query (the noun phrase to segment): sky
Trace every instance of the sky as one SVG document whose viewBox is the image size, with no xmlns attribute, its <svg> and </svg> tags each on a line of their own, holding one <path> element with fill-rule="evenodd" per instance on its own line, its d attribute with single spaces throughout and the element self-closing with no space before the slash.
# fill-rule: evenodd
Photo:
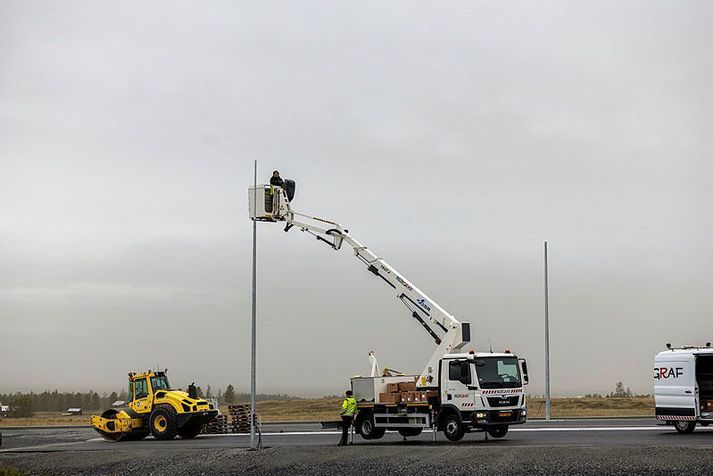
<svg viewBox="0 0 713 476">
<path fill-rule="evenodd" d="M 707 1 L 319 2 L 308 1 L 140 2 L 0 0 L 0 392 L 53 389 L 109 391 L 124 388 L 127 371 L 167 367 L 174 385 L 250 388 L 251 233 L 246 190 L 253 180 L 253 160 L 258 160 L 260 182 L 274 169 L 297 182 L 294 209 L 336 221 L 472 329 L 472 349 L 509 349 L 529 361 L 531 394 L 544 392 L 543 241 L 549 242 L 552 395 L 607 393 L 620 381 L 638 393 L 652 393 L 652 359 L 665 346 L 710 342 L 713 270 L 713 160 L 713 29 L 713 4 Z M 296 228 L 285 234 L 280 223 L 258 225 L 258 391 L 317 396 L 342 392 L 352 375 L 369 374 L 368 352 L 374 350 L 382 366 L 419 374 L 436 346 L 387 286 L 344 249 L 336 253 Z"/>
</svg>

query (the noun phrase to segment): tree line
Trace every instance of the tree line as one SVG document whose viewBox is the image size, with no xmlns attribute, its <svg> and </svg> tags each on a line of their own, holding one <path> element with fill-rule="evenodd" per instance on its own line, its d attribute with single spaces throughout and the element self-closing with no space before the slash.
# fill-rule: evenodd
<svg viewBox="0 0 713 476">
<path fill-rule="evenodd" d="M 63 412 L 70 408 L 80 408 L 84 410 L 102 410 L 110 407 L 116 401 L 129 401 L 127 391 L 105 393 L 99 394 L 91 390 L 87 392 L 60 392 L 55 390 L 38 393 L 33 392 L 27 393 L 18 392 L 5 394 L 0 394 L 0 404 L 9 406 L 13 409 L 5 416 L 24 417 L 33 416 L 34 412 Z M 236 392 L 234 385 L 228 385 L 225 391 L 219 388 L 216 392 L 208 384 L 205 388 L 197 387 L 198 395 L 202 398 L 217 399 L 220 404 L 242 403 L 250 401 L 250 393 Z M 267 394 L 263 393 L 256 395 L 257 400 L 287 400 L 297 398 L 286 394 Z"/>
</svg>

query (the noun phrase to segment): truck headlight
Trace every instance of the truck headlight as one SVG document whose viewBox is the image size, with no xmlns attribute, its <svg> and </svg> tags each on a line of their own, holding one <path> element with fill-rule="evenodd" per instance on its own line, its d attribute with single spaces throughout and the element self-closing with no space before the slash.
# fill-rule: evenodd
<svg viewBox="0 0 713 476">
<path fill-rule="evenodd" d="M 476 415 L 476 419 L 486 419 L 487 415 L 485 412 L 476 412 L 475 417 Z"/>
</svg>

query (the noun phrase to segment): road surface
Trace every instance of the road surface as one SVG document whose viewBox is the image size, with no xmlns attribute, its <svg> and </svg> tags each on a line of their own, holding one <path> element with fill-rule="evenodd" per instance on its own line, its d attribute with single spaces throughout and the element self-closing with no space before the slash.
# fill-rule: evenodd
<svg viewBox="0 0 713 476">
<path fill-rule="evenodd" d="M 113 443 L 103 441 L 89 428 L 4 428 L 0 464 L 17 467 L 31 475 L 93 475 L 132 474 L 172 475 L 215 474 L 277 475 L 286 474 L 382 476 L 386 474 L 430 475 L 439 473 L 476 475 L 593 474 L 709 474 L 713 464 L 713 428 L 697 428 L 694 434 L 682 435 L 650 418 L 636 419 L 617 419 L 534 421 L 513 428 L 504 439 L 485 441 L 483 432 L 469 434 L 459 443 L 450 443 L 438 432 L 435 443 L 431 431 L 405 441 L 398 433 L 388 433 L 381 440 L 365 441 L 355 434 L 353 447 L 336 448 L 339 434 L 336 430 L 324 430 L 316 423 L 264 424 L 262 439 L 264 451 L 248 452 L 249 435 L 203 435 L 193 440 L 156 441 L 151 438 L 142 441 Z"/>
</svg>

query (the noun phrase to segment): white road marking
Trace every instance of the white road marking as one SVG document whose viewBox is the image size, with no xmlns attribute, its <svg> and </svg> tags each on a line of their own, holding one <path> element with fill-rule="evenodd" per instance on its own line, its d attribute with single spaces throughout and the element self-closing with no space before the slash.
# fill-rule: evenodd
<svg viewBox="0 0 713 476">
<path fill-rule="evenodd" d="M 571 427 L 549 428 L 524 428 L 510 429 L 509 432 L 561 432 L 614 431 L 666 431 L 665 427 L 653 426 L 647 426 L 645 427 Z M 340 430 L 330 430 L 328 431 L 307 431 L 263 432 L 261 436 L 298 436 L 321 435 L 330 435 L 341 434 Z M 227 434 L 207 434 L 201 435 L 201 438 L 238 437 L 249 437 L 250 433 L 229 433 Z M 102 438 L 95 438 L 87 441 L 103 441 Z M 422 433 L 432 433 L 431 429 L 425 429 Z M 697 428 L 697 432 L 706 430 Z M 389 431 L 386 433 L 398 433 L 395 431 Z"/>
</svg>

